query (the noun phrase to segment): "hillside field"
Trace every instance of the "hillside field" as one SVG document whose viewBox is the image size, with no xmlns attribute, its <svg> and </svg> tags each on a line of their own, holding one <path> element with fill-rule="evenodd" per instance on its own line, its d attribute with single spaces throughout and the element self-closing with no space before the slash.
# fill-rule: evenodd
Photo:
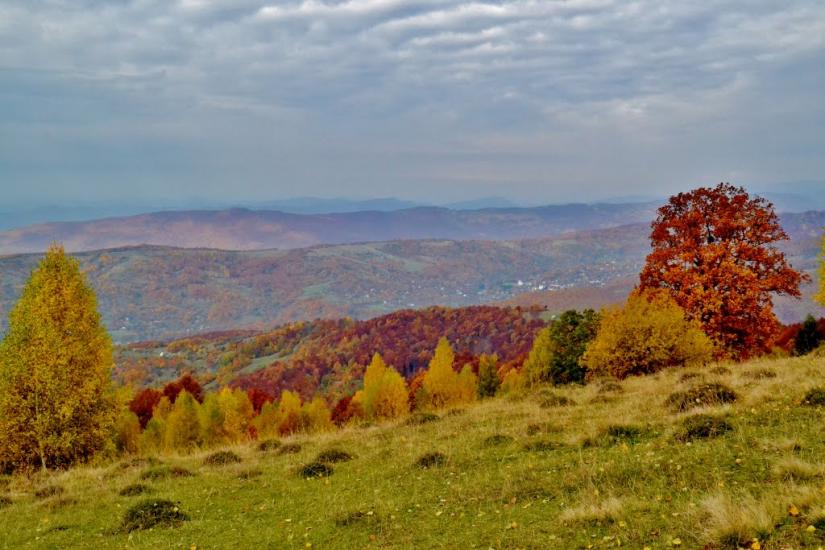
<svg viewBox="0 0 825 550">
<path fill-rule="evenodd" d="M 226 465 L 205 465 L 208 451 L 188 456 L 162 456 L 156 464 L 145 458 L 75 468 L 67 472 L 0 478 L 0 548 L 497 548 L 818 548 L 825 543 L 825 442 L 822 433 L 825 410 L 803 401 L 811 388 L 825 387 L 825 357 L 792 359 L 764 359 L 740 365 L 717 365 L 699 370 L 676 369 L 620 382 L 597 380 L 585 386 L 541 389 L 528 395 L 496 398 L 461 410 L 441 411 L 433 421 L 355 427 L 322 435 L 285 438 L 272 451 L 260 451 L 258 441 L 231 449 L 242 461 Z M 125 532 L 120 525 L 129 507 L 149 499 L 169 499 L 189 518 L 175 526 Z M 668 402 L 672 394 L 711 383 L 721 383 L 737 394 L 733 403 L 702 406 L 687 398 L 680 413 Z M 350 460 L 324 462 L 332 475 L 303 479 L 300 469 L 331 448 L 352 455 Z M 146 494 L 120 497 L 124 487 L 144 483 Z M 443 453 L 426 468 L 415 464 L 427 453 Z"/>
</svg>

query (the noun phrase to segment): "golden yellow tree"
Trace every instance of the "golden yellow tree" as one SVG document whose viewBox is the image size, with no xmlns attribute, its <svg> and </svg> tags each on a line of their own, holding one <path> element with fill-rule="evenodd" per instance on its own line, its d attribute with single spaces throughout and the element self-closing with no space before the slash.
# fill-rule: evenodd
<svg viewBox="0 0 825 550">
<path fill-rule="evenodd" d="M 602 320 L 595 339 L 590 343 L 582 358 L 582 363 L 588 370 L 588 376 L 608 375 L 623 379 L 631 375 L 650 374 L 667 367 L 682 366 L 705 363 L 713 357 L 714 347 L 710 339 L 702 330 L 698 322 L 688 320 L 684 310 L 666 293 L 659 291 L 646 291 L 631 294 L 624 307 L 605 310 L 602 314 Z"/>
<path fill-rule="evenodd" d="M 140 448 L 141 427 L 138 417 L 131 411 L 125 407 L 122 407 L 115 423 L 115 445 L 118 452 L 130 454 L 135 454 L 139 452 Z"/>
<path fill-rule="evenodd" d="M 190 451 L 199 445 L 200 437 L 199 404 L 189 392 L 183 391 L 178 395 L 166 421 L 165 446 L 167 450 Z"/>
<path fill-rule="evenodd" d="M 422 391 L 418 393 L 417 401 L 422 407 L 442 408 L 462 402 L 461 380 L 453 368 L 454 358 L 454 353 L 447 339 L 443 336 L 439 341 L 432 359 L 428 365 L 428 369 L 422 381 Z"/>
<path fill-rule="evenodd" d="M 820 255 L 820 264 L 818 273 L 819 281 L 819 292 L 816 297 L 816 301 L 821 305 L 825 306 L 825 236 L 823 236 L 822 247 Z"/>
<path fill-rule="evenodd" d="M 220 445 L 226 442 L 228 438 L 224 428 L 224 416 L 219 399 L 218 394 L 210 393 L 205 396 L 203 403 L 200 405 L 199 416 L 201 439 L 205 446 L 213 446 Z"/>
<path fill-rule="evenodd" d="M 250 400 L 245 392 L 239 389 L 232 390 L 228 388 L 224 388 L 218 395 L 218 400 L 223 418 L 223 426 L 224 432 L 229 441 L 234 442 L 238 442 L 249 438 L 249 430 L 254 414 L 254 409 Z"/>
<path fill-rule="evenodd" d="M 50 248 L 25 285 L 20 299 L 10 313 L 7 333 L 0 347 L 0 464 L 9 470 L 39 466 L 43 468 L 64 466 L 88 459 L 109 443 L 116 414 L 116 403 L 110 381 L 113 364 L 111 340 L 101 321 L 94 292 L 87 284 L 77 261 L 67 256 L 61 246 L 54 245 Z"/>
<path fill-rule="evenodd" d="M 332 430 L 334 426 L 331 419 L 331 413 L 326 403 L 323 398 L 316 396 L 313 400 L 304 404 L 301 410 L 301 426 L 302 430 L 311 433 L 328 431 Z"/>
<path fill-rule="evenodd" d="M 359 398 L 367 417 L 377 419 L 394 419 L 409 413 L 409 405 L 408 392 L 405 380 L 395 369 L 387 366 L 379 354 L 375 353 L 370 364 L 365 371 L 363 393 Z"/>
<path fill-rule="evenodd" d="M 287 390 L 282 392 L 277 411 L 278 425 L 278 432 L 282 435 L 286 435 L 298 432 L 301 428 L 301 398 L 296 394 Z"/>
</svg>

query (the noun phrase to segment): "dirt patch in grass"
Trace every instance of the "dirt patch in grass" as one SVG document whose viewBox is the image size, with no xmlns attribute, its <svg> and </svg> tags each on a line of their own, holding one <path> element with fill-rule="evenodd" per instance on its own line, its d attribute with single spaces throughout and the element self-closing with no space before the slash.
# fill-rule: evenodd
<svg viewBox="0 0 825 550">
<path fill-rule="evenodd" d="M 147 470 L 141 474 L 140 479 L 146 481 L 156 481 L 171 478 L 181 478 L 190 477 L 194 475 L 193 473 L 186 469 L 181 467 L 158 466 Z"/>
<path fill-rule="evenodd" d="M 666 406 L 670 409 L 676 412 L 683 412 L 698 407 L 725 404 L 734 402 L 738 397 L 736 393 L 726 385 L 719 383 L 707 383 L 698 385 L 688 390 L 671 394 L 666 401 Z"/>
<path fill-rule="evenodd" d="M 415 466 L 422 469 L 426 469 L 444 466 L 447 462 L 447 457 L 445 454 L 438 452 L 431 452 L 423 455 L 415 462 Z"/>
<path fill-rule="evenodd" d="M 129 497 L 141 495 L 152 492 L 152 489 L 148 485 L 137 483 L 126 486 L 117 493 L 121 496 Z"/>
<path fill-rule="evenodd" d="M 514 438 L 510 436 L 502 434 L 495 434 L 486 438 L 483 442 L 483 447 L 494 447 L 513 444 Z"/>
<path fill-rule="evenodd" d="M 805 396 L 803 400 L 803 404 L 810 406 L 825 406 L 825 388 L 814 388 L 809 391 Z"/>
<path fill-rule="evenodd" d="M 416 413 L 410 416 L 404 423 L 404 425 L 409 426 L 416 426 L 438 421 L 441 420 L 439 416 L 433 413 L 428 413 Z"/>
<path fill-rule="evenodd" d="M 677 441 L 684 442 L 719 437 L 733 430 L 733 426 L 723 417 L 704 414 L 697 414 L 684 419 L 680 427 L 673 436 Z"/>
<path fill-rule="evenodd" d="M 295 443 L 287 443 L 289 444 L 284 444 L 277 448 L 277 455 L 295 454 L 299 453 L 302 449 L 302 445 Z"/>
<path fill-rule="evenodd" d="M 220 451 L 209 455 L 204 459 L 203 464 L 207 466 L 221 466 L 233 464 L 237 464 L 242 462 L 241 457 L 231 451 Z"/>
<path fill-rule="evenodd" d="M 298 474 L 299 476 L 306 479 L 318 478 L 331 476 L 334 470 L 333 470 L 332 466 L 326 463 L 316 461 L 306 464 L 298 469 Z"/>
<path fill-rule="evenodd" d="M 358 526 L 376 523 L 380 521 L 380 516 L 372 511 L 362 512 L 364 511 L 354 511 L 340 516 L 334 520 L 337 527 L 341 527 Z"/>
<path fill-rule="evenodd" d="M 61 495 L 65 493 L 65 489 L 59 485 L 48 485 L 35 490 L 34 496 L 39 499 L 44 499 L 53 497 Z"/>
<path fill-rule="evenodd" d="M 168 500 L 146 500 L 128 509 L 124 516 L 121 527 L 123 531 L 128 533 L 138 530 L 143 530 L 158 527 L 178 527 L 182 522 L 190 520 L 188 515 L 181 511 L 178 505 Z"/>
<path fill-rule="evenodd" d="M 316 458 L 316 461 L 331 464 L 351 461 L 354 457 L 349 453 L 337 448 L 333 448 L 322 451 Z"/>
<path fill-rule="evenodd" d="M 262 452 L 268 452 L 276 450 L 281 447 L 282 444 L 280 440 L 274 439 L 266 439 L 268 440 L 261 441 L 258 445 L 258 450 Z"/>
</svg>

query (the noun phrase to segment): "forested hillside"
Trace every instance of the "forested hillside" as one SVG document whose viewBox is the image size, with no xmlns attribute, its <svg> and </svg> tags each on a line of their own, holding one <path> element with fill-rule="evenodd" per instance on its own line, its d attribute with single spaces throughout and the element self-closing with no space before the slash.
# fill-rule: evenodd
<svg viewBox="0 0 825 550">
<path fill-rule="evenodd" d="M 427 365 L 440 337 L 446 336 L 454 346 L 458 364 L 475 364 L 481 354 L 497 354 L 505 369 L 508 363 L 520 365 L 530 348 L 536 332 L 545 324 L 539 311 L 484 306 L 454 309 L 436 307 L 420 310 L 405 310 L 365 321 L 356 321 L 349 319 L 293 323 L 270 331 L 258 333 L 232 332 L 208 334 L 165 342 L 148 342 L 121 347 L 118 352 L 116 377 L 123 382 L 139 386 L 157 385 L 189 372 L 216 387 L 229 384 L 245 388 L 255 387 L 276 396 L 284 389 L 290 389 L 308 398 L 319 391 L 327 398 L 341 397 L 355 391 L 373 354 L 378 351 L 388 363 L 408 378 Z"/>
</svg>

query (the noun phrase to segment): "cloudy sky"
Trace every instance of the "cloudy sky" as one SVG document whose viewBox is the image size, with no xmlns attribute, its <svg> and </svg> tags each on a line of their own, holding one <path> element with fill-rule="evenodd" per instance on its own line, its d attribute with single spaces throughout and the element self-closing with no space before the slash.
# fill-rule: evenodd
<svg viewBox="0 0 825 550">
<path fill-rule="evenodd" d="M 172 200 L 190 197 L 219 200 L 257 200 L 309 195 L 366 197 L 385 196 L 442 201 L 499 194 L 520 200 L 560 201 L 649 194 L 726 181 L 755 186 L 772 182 L 825 179 L 825 1 L 708 0 L 703 2 L 606 0 L 280 0 L 3 0 L 0 4 L 0 202 L 71 199 Z"/>
</svg>

